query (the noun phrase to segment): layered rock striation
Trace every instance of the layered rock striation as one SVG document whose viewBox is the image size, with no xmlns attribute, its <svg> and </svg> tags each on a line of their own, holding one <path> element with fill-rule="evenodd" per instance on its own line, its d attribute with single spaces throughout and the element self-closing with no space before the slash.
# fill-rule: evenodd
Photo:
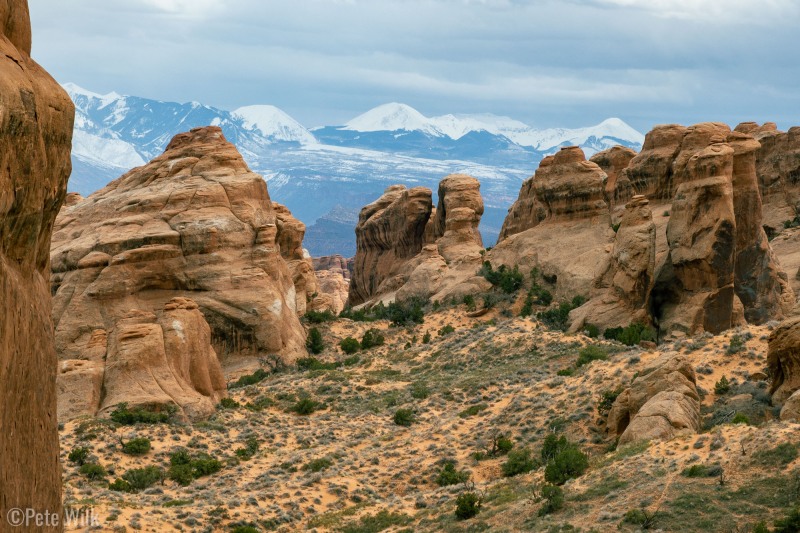
<svg viewBox="0 0 800 533">
<path fill-rule="evenodd" d="M 11 509 L 32 509 L 60 516 L 62 507 L 56 403 L 56 374 L 57 362 L 51 317 L 50 276 L 50 241 L 55 218 L 65 198 L 67 182 L 71 169 L 70 154 L 75 106 L 55 80 L 31 58 L 31 28 L 27 2 L 23 0 L 0 0 L 0 328 L 0 486 L 0 531 L 33 531 L 35 526 L 15 528 L 5 519 Z M 59 524 L 46 524 L 35 531 L 60 531 Z"/>
</svg>

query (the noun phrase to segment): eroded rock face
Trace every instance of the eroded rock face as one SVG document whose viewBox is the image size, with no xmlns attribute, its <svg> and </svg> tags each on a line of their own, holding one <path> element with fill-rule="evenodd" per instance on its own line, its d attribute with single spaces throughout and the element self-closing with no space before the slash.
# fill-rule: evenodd
<svg viewBox="0 0 800 533">
<path fill-rule="evenodd" d="M 628 180 L 636 194 L 644 195 L 650 199 L 670 200 L 673 195 L 673 162 L 680 151 L 683 138 L 686 134 L 688 128 L 674 124 L 656 126 L 646 134 L 642 149 L 630 162 L 627 168 L 623 170 L 622 177 Z"/>
<path fill-rule="evenodd" d="M 650 364 L 633 382 L 631 386 L 620 394 L 609 412 L 607 430 L 619 436 L 619 445 L 644 440 L 668 440 L 683 432 L 695 433 L 701 428 L 700 401 L 696 386 L 696 377 L 690 361 L 682 355 L 665 354 Z"/>
<path fill-rule="evenodd" d="M 54 313 L 57 349 L 61 360 L 86 359 L 94 330 L 108 331 L 110 345 L 116 342 L 117 323 L 134 310 L 157 315 L 175 297 L 188 297 L 196 302 L 211 330 L 211 344 L 222 362 L 241 356 L 275 356 L 287 364 L 305 353 L 305 334 L 297 315 L 296 288 L 285 259 L 281 256 L 276 215 L 263 178 L 249 170 L 234 146 L 227 142 L 218 127 L 205 127 L 175 136 L 164 153 L 143 167 L 136 168 L 84 200 L 62 210 L 58 218 L 52 246 Z M 281 235 L 290 256 L 297 254 L 296 235 L 286 230 Z M 158 326 L 152 322 L 145 329 L 157 330 Z"/>
<path fill-rule="evenodd" d="M 733 322 L 736 225 L 734 210 L 732 179 L 734 150 L 726 144 L 718 142 L 691 156 L 686 165 L 690 178 L 678 187 L 667 229 L 669 256 L 658 274 L 651 305 L 662 332 L 669 334 L 678 331 L 688 334 L 704 331 L 718 333 L 731 327 Z"/>
<path fill-rule="evenodd" d="M 599 152 L 590 158 L 590 161 L 596 164 L 606 173 L 607 177 L 604 187 L 604 198 L 613 214 L 617 207 L 623 207 L 635 193 L 629 178 L 623 172 L 629 165 L 632 159 L 636 156 L 636 152 L 629 148 L 621 146 L 615 146 L 609 149 Z"/>
<path fill-rule="evenodd" d="M 281 251 L 281 255 L 286 262 L 292 277 L 295 288 L 296 298 L 296 309 L 298 316 L 303 316 L 308 310 L 332 310 L 335 306 L 334 300 L 326 295 L 320 288 L 311 257 L 302 245 L 305 232 L 305 224 L 293 217 L 289 209 L 273 201 L 272 205 L 276 213 L 277 241 Z"/>
<path fill-rule="evenodd" d="M 771 319 L 782 318 L 794 305 L 794 294 L 789 285 L 787 276 L 781 269 L 769 243 L 762 225 L 762 204 L 756 172 L 756 154 L 760 147 L 758 141 L 746 134 L 734 131 L 728 134 L 727 141 L 734 151 L 732 180 L 736 221 L 735 292 L 743 305 L 746 320 L 753 324 L 761 324 Z"/>
<path fill-rule="evenodd" d="M 595 280 L 589 302 L 570 313 L 571 331 L 579 331 L 588 323 L 598 326 L 602 330 L 611 327 L 624 326 L 638 322 L 647 325 L 650 321 L 647 305 L 654 279 L 656 248 L 656 231 L 648 201 L 644 196 L 636 195 L 626 204 L 616 236 L 608 267 L 604 273 Z"/>
<path fill-rule="evenodd" d="M 523 184 L 519 198 L 508 212 L 498 244 L 486 256 L 496 268 L 500 265 L 519 266 L 520 271 L 527 272 L 534 267 L 551 279 L 557 279 L 556 285 L 547 287 L 558 298 L 570 299 L 577 295 L 588 295 L 595 279 L 606 271 L 611 251 L 614 233 L 611 227 L 611 219 L 608 206 L 604 199 L 604 186 L 607 176 L 597 164 L 586 160 L 581 149 L 577 147 L 567 147 L 542 161 L 534 176 Z"/>
<path fill-rule="evenodd" d="M 533 189 L 539 202 L 544 208 L 546 213 L 546 220 L 562 221 L 597 217 L 608 218 L 608 206 L 604 199 L 604 186 L 607 176 L 597 164 L 586 160 L 583 152 L 578 146 L 563 147 L 546 165 L 544 160 L 535 174 Z"/>
<path fill-rule="evenodd" d="M 56 376 L 57 362 L 53 339 L 49 274 L 50 242 L 54 220 L 65 197 L 67 180 L 71 169 L 70 156 L 74 108 L 67 94 L 47 72 L 31 59 L 31 30 L 27 2 L 23 0 L 0 0 L 0 183 L 0 406 L 0 531 L 13 530 L 5 519 L 11 508 L 46 510 L 60 516 L 62 506 L 56 404 Z M 59 531 L 59 527 L 37 527 L 35 531 Z M 33 525 L 15 530 L 34 531 Z"/>
<path fill-rule="evenodd" d="M 770 391 L 774 403 L 780 405 L 787 401 L 787 399 L 800 389 L 800 317 L 792 317 L 779 325 L 770 335 L 768 346 L 767 364 L 772 376 Z"/>
<path fill-rule="evenodd" d="M 459 174 L 454 174 L 446 177 L 440 182 L 438 192 L 439 201 L 433 218 L 433 237 L 438 246 L 440 255 L 447 261 L 453 261 L 483 249 L 482 237 L 478 229 L 479 223 L 484 210 L 483 200 L 480 194 L 480 184 L 477 179 L 470 176 Z"/>
<path fill-rule="evenodd" d="M 408 189 L 400 184 L 388 188 L 378 200 L 364 207 L 361 211 L 356 229 L 357 251 L 355 259 L 348 300 L 349 305 L 354 306 L 365 302 L 383 293 L 395 290 L 401 286 L 404 280 L 395 277 L 406 262 L 415 256 L 423 249 L 425 227 L 430 217 L 432 206 L 432 191 L 423 187 Z"/>
<path fill-rule="evenodd" d="M 118 319 L 110 333 L 100 330 L 93 333 L 86 355 L 91 359 L 61 361 L 58 387 L 66 396 L 61 398 L 58 417 L 64 421 L 80 415 L 108 414 L 121 403 L 127 403 L 130 408 L 140 407 L 152 410 L 166 410 L 170 405 L 176 408 L 178 416 L 183 419 L 200 419 L 212 414 L 218 401 L 226 395 L 226 382 L 218 359 L 211 345 L 211 331 L 196 303 L 188 298 L 179 297 L 171 299 L 158 314 L 149 311 L 133 310 Z M 77 405 L 64 400 L 72 396 L 78 397 Z"/>
</svg>

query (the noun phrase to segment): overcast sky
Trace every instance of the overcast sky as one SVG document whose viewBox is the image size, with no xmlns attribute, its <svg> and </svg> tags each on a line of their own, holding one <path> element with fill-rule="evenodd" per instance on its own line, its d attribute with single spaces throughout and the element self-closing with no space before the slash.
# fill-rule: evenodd
<svg viewBox="0 0 800 533">
<path fill-rule="evenodd" d="M 793 0 L 167 0 L 29 0 L 34 34 L 33 56 L 61 82 L 71 81 L 96 92 L 116 92 L 170 101 L 197 101 L 226 109 L 258 103 L 278 106 L 307 126 L 340 124 L 378 104 L 395 101 L 409 104 L 428 116 L 449 113 L 492 113 L 509 116 L 538 127 L 590 125 L 615 115 L 643 132 L 658 123 L 716 120 L 734 124 L 742 120 L 775 121 L 784 129 L 800 123 L 800 30 L 800 2 Z"/>
</svg>

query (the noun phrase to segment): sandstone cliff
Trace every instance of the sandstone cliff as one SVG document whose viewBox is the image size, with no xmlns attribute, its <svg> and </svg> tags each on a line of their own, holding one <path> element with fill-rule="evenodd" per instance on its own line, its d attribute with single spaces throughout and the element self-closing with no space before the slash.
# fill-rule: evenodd
<svg viewBox="0 0 800 533">
<path fill-rule="evenodd" d="M 596 164 L 587 160 L 579 147 L 565 147 L 553 156 L 543 159 L 534 176 L 523 184 L 519 198 L 511 208 L 505 221 L 499 242 L 486 257 L 495 265 L 518 266 L 523 273 L 535 266 L 549 278 L 556 278 L 554 289 L 557 297 L 571 298 L 576 295 L 588 295 L 596 278 L 607 270 L 614 236 L 608 204 L 604 201 L 606 173 Z"/>
<path fill-rule="evenodd" d="M 175 136 L 163 154 L 144 166 L 136 168 L 89 197 L 62 210 L 56 224 L 52 249 L 54 308 L 53 317 L 56 328 L 56 345 L 60 359 L 100 362 L 122 347 L 129 353 L 123 332 L 135 313 L 138 329 L 151 331 L 139 342 L 159 346 L 159 330 L 167 331 L 155 323 L 173 298 L 184 297 L 195 301 L 210 329 L 210 346 L 225 365 L 240 356 L 269 356 L 287 364 L 305 352 L 305 335 L 297 315 L 297 291 L 288 266 L 281 254 L 282 243 L 291 257 L 297 256 L 297 235 L 287 223 L 279 238 L 278 221 L 263 179 L 249 170 L 234 146 L 227 142 L 218 127 L 205 127 Z M 97 337 L 104 335 L 109 339 L 106 351 L 97 348 Z M 192 318 L 193 331 L 204 330 L 204 325 Z M 186 403 L 178 403 L 184 410 L 192 411 Z M 168 361 L 177 356 L 167 352 Z"/>
<path fill-rule="evenodd" d="M 606 173 L 607 177 L 604 187 L 604 199 L 608 204 L 615 222 L 618 217 L 616 211 L 623 209 L 625 204 L 634 194 L 634 190 L 629 178 L 622 173 L 637 154 L 634 150 L 621 146 L 615 146 L 609 149 L 599 152 L 590 158 L 590 161 L 596 164 Z"/>
<path fill-rule="evenodd" d="M 54 220 L 65 197 L 67 180 L 71 171 L 70 155 L 74 108 L 67 94 L 31 57 L 31 30 L 27 2 L 23 0 L 0 0 L 0 174 L 0 407 L 0 531 L 57 531 L 60 527 L 14 527 L 5 519 L 10 508 L 33 509 L 61 514 L 61 481 L 56 411 L 56 355 L 53 339 L 49 275 L 50 241 Z"/>
</svg>

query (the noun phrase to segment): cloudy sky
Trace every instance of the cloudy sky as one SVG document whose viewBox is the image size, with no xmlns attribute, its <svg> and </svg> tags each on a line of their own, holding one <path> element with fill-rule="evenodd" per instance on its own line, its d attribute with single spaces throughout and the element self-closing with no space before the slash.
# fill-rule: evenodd
<svg viewBox="0 0 800 533">
<path fill-rule="evenodd" d="M 800 2 L 791 0 L 115 0 L 30 0 L 34 37 L 33 55 L 61 82 L 71 81 L 96 92 L 116 92 L 172 101 L 197 101 L 227 109 L 258 103 L 277 105 L 307 126 L 339 124 L 376 105 L 393 101 L 407 103 L 427 115 L 488 112 L 512 117 L 538 127 L 590 125 L 615 115 L 644 132 L 657 123 L 717 120 L 734 124 L 742 120 L 775 121 L 783 128 L 800 124 L 800 63 L 795 58 L 800 45 Z"/>
</svg>

